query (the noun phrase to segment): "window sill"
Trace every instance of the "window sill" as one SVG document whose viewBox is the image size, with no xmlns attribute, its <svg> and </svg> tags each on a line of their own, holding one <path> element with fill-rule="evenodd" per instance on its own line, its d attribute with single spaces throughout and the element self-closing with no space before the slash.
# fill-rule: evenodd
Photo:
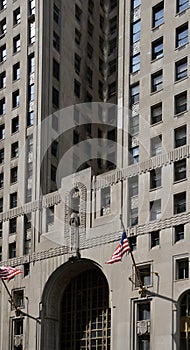
<svg viewBox="0 0 190 350">
<path fill-rule="evenodd" d="M 154 91 L 153 90 L 150 94 L 151 96 L 164 90 L 163 89 L 162 87 L 161 89 Z"/>
<path fill-rule="evenodd" d="M 175 48 L 175 51 L 179 51 L 185 48 L 186 48 L 189 43 L 190 42 L 188 42 L 184 44 Z"/>
<path fill-rule="evenodd" d="M 188 112 L 187 110 L 184 111 L 174 115 L 174 118 L 177 118 L 182 116 Z"/>
<path fill-rule="evenodd" d="M 174 185 L 180 183 L 184 181 L 187 181 L 187 178 L 183 178 L 185 179 L 182 179 L 174 181 Z"/>
<path fill-rule="evenodd" d="M 155 125 L 159 125 L 163 123 L 163 120 L 160 120 L 160 121 L 150 125 L 152 127 L 157 126 Z"/>
<path fill-rule="evenodd" d="M 163 26 L 165 22 L 162 22 L 162 23 L 154 27 L 152 27 L 152 32 L 154 32 L 158 30 L 159 28 Z"/>
<path fill-rule="evenodd" d="M 187 75 L 186 77 L 176 80 L 175 80 L 174 84 L 178 84 L 177 83 L 185 80 L 189 77 Z"/>
<path fill-rule="evenodd" d="M 186 9 L 182 10 L 179 12 L 177 12 L 175 16 L 178 17 L 179 17 L 185 14 L 186 12 L 189 8 L 189 5 Z"/>
<path fill-rule="evenodd" d="M 149 189 L 149 192 L 152 192 L 156 190 L 162 189 L 162 186 L 160 186 L 153 188 Z"/>
<path fill-rule="evenodd" d="M 151 63 L 153 63 L 159 60 L 164 57 L 164 54 L 160 55 L 162 56 L 156 58 L 152 60 L 151 59 Z"/>
</svg>

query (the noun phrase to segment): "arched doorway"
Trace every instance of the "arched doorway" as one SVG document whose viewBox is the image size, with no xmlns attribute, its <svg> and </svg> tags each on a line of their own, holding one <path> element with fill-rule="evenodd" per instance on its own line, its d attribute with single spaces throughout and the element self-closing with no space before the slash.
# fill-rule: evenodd
<svg viewBox="0 0 190 350">
<path fill-rule="evenodd" d="M 75 259 L 60 266 L 50 277 L 45 286 L 42 298 L 42 316 L 41 349 L 52 350 L 110 350 L 111 328 L 111 311 L 109 305 L 109 288 L 106 278 L 98 265 L 93 261 L 86 259 Z"/>
<path fill-rule="evenodd" d="M 61 328 L 60 332 L 61 340 L 61 350 L 106 350 L 110 349 L 111 316 L 109 305 L 109 295 L 107 283 L 104 276 L 101 271 L 97 270 L 97 272 L 91 269 L 78 276 L 70 282 L 63 295 L 61 310 Z"/>
<path fill-rule="evenodd" d="M 182 295 L 179 300 L 180 312 L 180 350 L 190 350 L 190 290 L 189 290 L 182 294 Z"/>
</svg>

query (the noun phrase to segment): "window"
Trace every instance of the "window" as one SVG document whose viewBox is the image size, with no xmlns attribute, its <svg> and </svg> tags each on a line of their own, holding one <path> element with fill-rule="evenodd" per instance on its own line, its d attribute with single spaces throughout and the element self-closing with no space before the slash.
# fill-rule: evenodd
<svg viewBox="0 0 190 350">
<path fill-rule="evenodd" d="M 174 195 L 174 214 L 178 214 L 186 211 L 186 192 L 180 192 L 182 193 L 178 193 Z"/>
<path fill-rule="evenodd" d="M 132 43 L 134 43 L 140 40 L 140 35 L 141 25 L 141 21 L 139 20 L 135 22 L 134 22 L 132 26 Z"/>
<path fill-rule="evenodd" d="M 75 43 L 79 45 L 80 45 L 81 39 L 81 34 L 77 28 L 75 28 Z"/>
<path fill-rule="evenodd" d="M 50 206 L 52 207 L 48 207 L 46 210 L 46 221 L 47 225 L 51 225 L 54 224 L 54 206 Z"/>
<path fill-rule="evenodd" d="M 60 66 L 58 62 L 54 59 L 53 60 L 53 76 L 59 81 L 60 70 Z"/>
<path fill-rule="evenodd" d="M 163 89 L 163 76 L 162 71 L 158 71 L 160 72 L 157 72 L 153 74 L 152 73 L 151 80 L 151 92 L 155 92 L 159 91 Z"/>
<path fill-rule="evenodd" d="M 19 157 L 18 156 L 18 141 L 14 143 L 11 145 L 11 158 Z"/>
<path fill-rule="evenodd" d="M 89 59 L 92 59 L 93 55 L 93 48 L 88 42 L 87 47 L 87 55 Z"/>
<path fill-rule="evenodd" d="M 81 21 L 82 11 L 78 5 L 76 3 L 75 6 L 75 17 L 79 23 Z"/>
<path fill-rule="evenodd" d="M 35 58 L 34 53 L 32 54 L 28 57 L 28 71 L 29 75 L 35 72 Z"/>
<path fill-rule="evenodd" d="M 13 53 L 19 52 L 20 50 L 21 41 L 20 40 L 20 34 L 18 35 L 17 36 L 13 38 Z"/>
<path fill-rule="evenodd" d="M 6 87 L 6 71 L 3 71 L 0 75 L 0 89 L 1 89 Z"/>
<path fill-rule="evenodd" d="M 51 165 L 51 180 L 54 182 L 56 182 L 56 176 L 57 168 L 55 166 Z"/>
<path fill-rule="evenodd" d="M 5 18 L 1 21 L 0 22 L 0 36 L 4 36 L 6 33 L 6 18 Z"/>
<path fill-rule="evenodd" d="M 0 101 L 0 115 L 4 115 L 6 112 L 5 98 L 2 98 Z"/>
<path fill-rule="evenodd" d="M 54 5 L 53 14 L 53 18 L 56 23 L 59 24 L 60 24 L 60 10 L 56 5 L 55 3 Z"/>
<path fill-rule="evenodd" d="M 4 10 L 5 8 L 6 10 L 7 5 L 6 7 L 7 3 L 7 0 L 0 0 L 0 11 Z"/>
<path fill-rule="evenodd" d="M 158 169 L 154 169 L 150 171 L 150 189 L 154 189 L 160 187 L 161 185 L 161 178 L 162 168 L 156 168 Z"/>
<path fill-rule="evenodd" d="M 54 157 L 58 157 L 58 142 L 54 140 L 51 145 L 51 153 Z"/>
<path fill-rule="evenodd" d="M 80 89 L 81 85 L 75 78 L 74 83 L 74 92 L 77 97 L 80 98 Z"/>
<path fill-rule="evenodd" d="M 113 17 L 111 20 L 110 18 L 109 25 L 109 33 L 111 36 L 114 32 L 115 34 L 115 32 L 117 28 L 117 16 Z"/>
<path fill-rule="evenodd" d="M 116 72 L 117 66 L 117 60 L 115 59 L 109 62 L 109 75 L 110 75 Z M 102 69 L 101 74 L 103 71 L 103 61 L 102 64 Z M 99 66 L 100 68 L 100 65 Z"/>
<path fill-rule="evenodd" d="M 94 1 L 92 0 L 88 0 L 88 10 L 90 14 L 93 14 L 94 5 Z"/>
<path fill-rule="evenodd" d="M 80 73 L 81 59 L 82 58 L 75 53 L 74 62 L 75 60 L 74 64 L 75 62 L 75 71 L 78 75 Z"/>
<path fill-rule="evenodd" d="M 175 233 L 174 241 L 177 242 L 181 240 L 184 240 L 184 224 L 181 224 L 174 227 L 174 235 Z"/>
<path fill-rule="evenodd" d="M 179 94 L 175 96 L 175 114 L 183 113 L 183 112 L 187 111 L 187 91 L 183 91 L 185 92 Z"/>
<path fill-rule="evenodd" d="M 151 232 L 151 248 L 156 247 L 154 246 L 159 246 L 160 244 L 160 231 L 159 230 Z"/>
<path fill-rule="evenodd" d="M 132 237 L 128 237 L 129 242 L 131 250 L 134 251 L 138 250 L 137 249 L 137 237 L 135 236 L 130 236 Z"/>
<path fill-rule="evenodd" d="M 91 69 L 88 67 L 87 68 L 87 79 L 88 85 L 91 89 L 92 87 L 93 73 Z"/>
<path fill-rule="evenodd" d="M 175 148 L 182 146 L 186 144 L 186 125 L 183 126 L 174 130 L 175 144 Z"/>
<path fill-rule="evenodd" d="M 16 256 L 16 242 L 12 242 L 14 243 L 10 243 L 9 246 L 9 258 L 12 259 L 10 258 L 15 258 Z"/>
<path fill-rule="evenodd" d="M 161 217 L 161 199 L 157 199 L 159 200 L 151 201 L 150 204 L 150 218 L 151 222 L 153 220 L 159 220 Z"/>
<path fill-rule="evenodd" d="M 13 11 L 13 25 L 16 25 L 20 23 L 21 21 L 20 11 L 20 7 L 17 8 L 17 9 Z"/>
<path fill-rule="evenodd" d="M 90 37 L 94 36 L 93 35 L 94 27 L 93 25 L 89 20 L 87 26 L 87 31 Z"/>
<path fill-rule="evenodd" d="M 155 6 L 153 8 L 152 22 L 152 26 L 153 28 L 159 26 L 163 23 L 164 23 L 164 3 L 163 1 L 161 2 Z"/>
<path fill-rule="evenodd" d="M 0 246 L 0 261 L 2 261 L 2 246 Z"/>
<path fill-rule="evenodd" d="M 139 162 L 139 146 L 135 146 L 135 147 L 129 149 L 129 164 L 135 164 Z"/>
<path fill-rule="evenodd" d="M 179 181 L 185 179 L 186 179 L 186 159 L 184 159 L 174 162 L 174 181 Z"/>
<path fill-rule="evenodd" d="M 34 21 L 30 21 L 29 24 L 29 44 L 31 44 L 35 43 L 35 21 L 33 20 Z"/>
<path fill-rule="evenodd" d="M 161 121 L 162 121 L 162 103 L 158 103 L 160 104 L 157 104 L 151 107 L 151 125 L 153 125 Z"/>
<path fill-rule="evenodd" d="M 13 65 L 13 81 L 20 79 L 20 62 L 17 62 L 17 63 Z"/>
<path fill-rule="evenodd" d="M 116 51 L 117 46 L 117 42 L 116 38 L 113 38 L 113 39 L 109 41 L 109 52 L 108 54 L 110 55 Z M 104 52 L 104 40 L 100 37 L 99 40 L 99 44 L 100 50 L 103 54 Z"/>
<path fill-rule="evenodd" d="M 179 309 L 180 313 L 179 324 L 180 341 L 179 348 L 181 350 L 189 350 L 190 333 L 189 326 L 190 305 L 190 292 L 188 289 L 180 298 Z"/>
<path fill-rule="evenodd" d="M 129 194 L 130 198 L 136 196 L 138 196 L 138 176 L 134 176 L 134 177 L 129 178 L 128 182 L 128 186 Z"/>
<path fill-rule="evenodd" d="M 149 264 L 146 265 L 138 266 L 137 265 L 143 286 L 150 286 L 151 284 L 151 265 Z M 150 319 L 150 305 L 148 309 L 147 306 L 145 308 L 143 307 L 139 313 L 139 320 L 148 319 Z M 139 283 L 135 274 L 135 286 L 138 287 L 139 287 Z M 143 305 L 148 305 L 146 304 L 141 304 Z"/>
<path fill-rule="evenodd" d="M 34 101 L 35 93 L 35 85 L 34 84 L 30 84 L 28 87 L 28 98 L 29 102 L 32 101 Z"/>
<path fill-rule="evenodd" d="M 130 104 L 131 106 L 136 103 L 139 103 L 140 93 L 140 88 L 139 84 L 137 84 L 133 86 L 130 89 Z"/>
<path fill-rule="evenodd" d="M 33 110 L 29 112 L 28 111 L 27 124 L 28 127 L 34 125 L 34 111 Z"/>
<path fill-rule="evenodd" d="M 153 42 L 152 43 L 152 60 L 158 59 L 162 57 L 163 57 L 163 37 L 162 37 L 158 39 Z"/>
<path fill-rule="evenodd" d="M 131 61 L 131 72 L 134 73 L 140 70 L 140 53 L 139 53 L 136 55 L 132 56 Z"/>
<path fill-rule="evenodd" d="M 29 0 L 29 14 L 30 16 L 35 14 L 35 0 Z"/>
<path fill-rule="evenodd" d="M 138 208 L 132 208 L 129 213 L 129 226 L 132 226 L 130 227 L 137 225 L 138 223 Z"/>
<path fill-rule="evenodd" d="M 6 44 L 5 44 L 1 46 L 0 49 L 0 62 L 2 62 L 6 61 Z"/>
<path fill-rule="evenodd" d="M 4 172 L 0 173 L 0 188 L 3 188 L 4 184 L 4 173 L 2 173 Z"/>
<path fill-rule="evenodd" d="M 132 0 L 132 9 L 134 9 L 138 7 L 139 5 L 140 7 L 141 1 L 142 0 Z"/>
<path fill-rule="evenodd" d="M 13 218 L 9 220 L 9 233 L 11 234 L 15 234 L 16 233 L 17 225 L 17 218 Z"/>
<path fill-rule="evenodd" d="M 60 38 L 58 34 L 54 31 L 53 32 L 53 46 L 59 53 L 60 49 Z"/>
<path fill-rule="evenodd" d="M 188 25 L 187 23 L 183 25 L 176 29 L 176 48 L 179 47 L 180 47 L 188 43 Z"/>
<path fill-rule="evenodd" d="M 16 108 L 19 107 L 20 103 L 20 97 L 19 90 L 15 90 L 17 91 L 13 92 L 12 97 L 12 108 Z"/>
<path fill-rule="evenodd" d="M 152 156 L 156 156 L 161 154 L 162 152 L 162 135 L 158 135 L 160 136 L 157 136 L 153 138 L 151 138 L 150 143 L 151 141 L 151 145 L 150 154 Z"/>
<path fill-rule="evenodd" d="M 139 133 L 139 115 L 134 115 L 136 116 L 131 116 L 129 119 L 129 127 L 130 135 L 133 136 Z"/>
<path fill-rule="evenodd" d="M 0 150 L 0 164 L 4 163 L 4 148 L 3 148 L 1 149 Z"/>
<path fill-rule="evenodd" d="M 10 196 L 10 208 L 14 208 L 17 207 L 17 192 L 13 192 L 15 193 L 11 193 Z"/>
<path fill-rule="evenodd" d="M 15 290 L 12 292 L 12 296 L 15 304 L 16 304 L 17 307 L 22 308 L 24 307 L 24 290 L 22 289 L 18 289 L 20 290 Z"/>
<path fill-rule="evenodd" d="M 175 63 L 175 80 L 177 81 L 187 77 L 188 70 L 187 65 L 187 57 L 185 57 L 185 58 Z"/>
<path fill-rule="evenodd" d="M 54 86 L 52 89 L 52 104 L 57 107 L 59 107 L 59 92 Z"/>
<path fill-rule="evenodd" d="M 189 7 L 189 0 L 177 0 L 177 13 L 178 13 L 185 10 Z"/>
<path fill-rule="evenodd" d="M 111 198 L 110 187 L 106 187 L 101 189 L 101 210 L 100 215 L 103 216 L 110 213 L 110 202 Z"/>
<path fill-rule="evenodd" d="M 0 126 L 0 140 L 4 140 L 5 138 L 5 125 L 4 124 Z"/>
<path fill-rule="evenodd" d="M 0 198 L 0 213 L 4 212 L 3 211 L 3 198 Z"/>
<path fill-rule="evenodd" d="M 19 130 L 19 117 L 18 116 L 12 119 L 12 128 L 11 129 L 12 133 L 18 132 Z"/>
<path fill-rule="evenodd" d="M 18 167 L 17 169 L 17 167 L 13 167 L 12 169 L 11 167 L 10 176 L 10 183 L 12 184 L 16 182 L 17 182 Z"/>
<path fill-rule="evenodd" d="M 184 258 L 182 259 L 177 259 L 176 262 L 176 280 L 189 278 L 189 263 L 188 258 Z"/>
</svg>

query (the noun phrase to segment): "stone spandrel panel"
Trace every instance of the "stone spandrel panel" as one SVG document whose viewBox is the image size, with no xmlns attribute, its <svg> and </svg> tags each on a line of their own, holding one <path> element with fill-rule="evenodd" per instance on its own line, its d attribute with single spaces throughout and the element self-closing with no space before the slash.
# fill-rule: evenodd
<svg viewBox="0 0 190 350">
<path fill-rule="evenodd" d="M 132 107 L 132 117 L 133 117 L 139 114 L 139 103 L 135 103 L 137 104 L 133 104 Z"/>
</svg>

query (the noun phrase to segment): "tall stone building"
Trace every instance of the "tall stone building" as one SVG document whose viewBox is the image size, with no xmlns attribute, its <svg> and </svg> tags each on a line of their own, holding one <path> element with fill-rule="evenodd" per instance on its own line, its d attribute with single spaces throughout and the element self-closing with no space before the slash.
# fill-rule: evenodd
<svg viewBox="0 0 190 350">
<path fill-rule="evenodd" d="M 11 265 L 19 268 L 24 272 L 7 284 L 13 299 L 21 311 L 15 313 L 4 286 L 0 284 L 0 349 L 21 350 L 104 349 L 157 350 L 161 348 L 169 350 L 190 350 L 190 307 L 189 256 L 190 238 L 188 234 L 190 213 L 189 189 L 189 76 L 189 0 L 166 1 L 124 0 L 79 0 L 63 1 L 21 0 L 9 1 L 1 0 L 0 5 L 0 139 L 0 227 L 1 265 Z M 124 224 L 143 286 L 143 293 L 139 286 L 134 264 L 129 253 L 121 262 L 111 265 L 105 264 L 117 246 L 123 230 L 121 218 Z"/>
</svg>

